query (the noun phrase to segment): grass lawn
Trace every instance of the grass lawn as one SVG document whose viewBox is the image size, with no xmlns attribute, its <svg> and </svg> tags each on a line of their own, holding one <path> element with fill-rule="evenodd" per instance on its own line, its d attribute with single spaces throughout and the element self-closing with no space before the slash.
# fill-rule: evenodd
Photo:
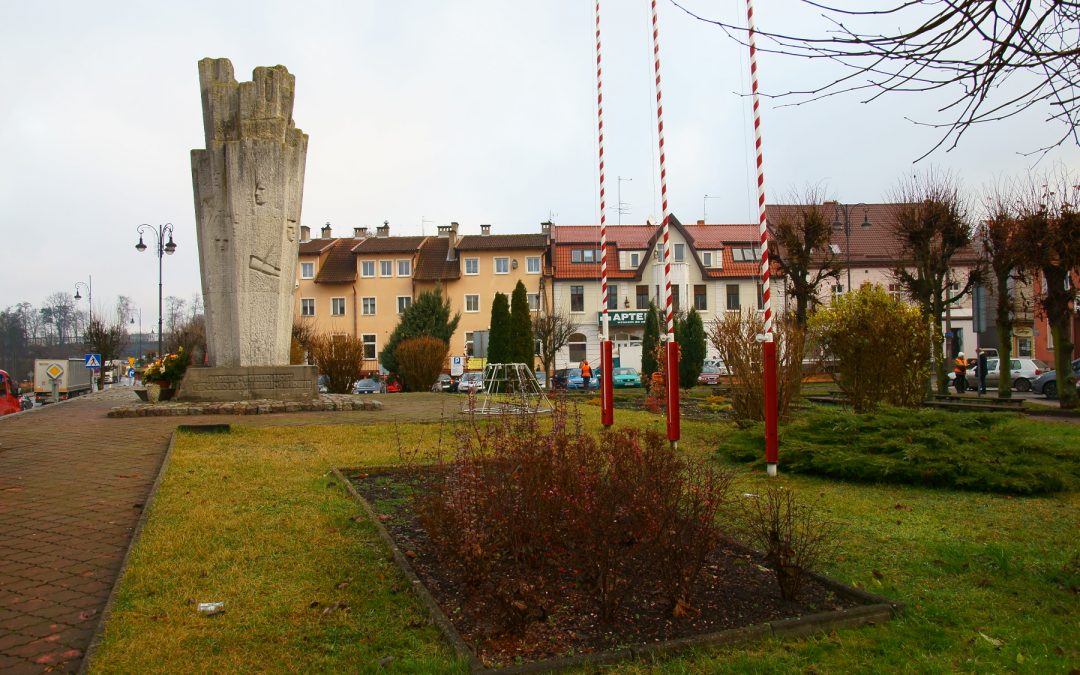
<svg viewBox="0 0 1080 675">
<path fill-rule="evenodd" d="M 229 435 L 180 435 L 142 537 L 133 556 L 91 672 L 366 672 L 383 668 L 390 672 L 465 672 L 412 596 L 369 523 L 357 516 L 361 511 L 325 473 L 333 466 L 381 465 L 398 462 L 397 433 L 407 446 L 437 444 L 439 426 L 413 424 L 399 427 L 358 425 L 278 428 L 237 428 Z M 1065 672 L 1080 665 L 1080 544 L 1080 497 L 1076 492 L 1036 499 L 901 486 L 853 484 L 785 474 L 778 480 L 822 501 L 843 532 L 840 558 L 823 570 L 834 577 L 906 603 L 906 613 L 888 624 L 805 639 L 700 651 L 667 660 L 619 665 L 616 672 L 884 672 L 1019 671 Z M 681 449 L 711 458 L 720 439 L 734 432 L 730 425 L 684 421 Z M 662 417 L 619 411 L 618 422 L 662 429 Z M 739 492 L 757 492 L 765 476 L 740 469 Z M 224 601 L 226 614 L 201 618 L 192 602 Z M 583 405 L 587 425 L 594 426 L 599 412 Z"/>
</svg>

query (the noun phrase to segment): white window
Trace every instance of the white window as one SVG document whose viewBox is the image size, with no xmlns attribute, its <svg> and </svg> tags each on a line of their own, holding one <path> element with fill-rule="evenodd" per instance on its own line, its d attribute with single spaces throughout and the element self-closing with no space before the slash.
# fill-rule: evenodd
<svg viewBox="0 0 1080 675">
<path fill-rule="evenodd" d="M 527 272 L 530 274 L 539 274 L 541 271 L 540 257 L 527 257 Z"/>
<path fill-rule="evenodd" d="M 331 314 L 334 316 L 344 316 L 346 307 L 344 297 L 331 299 Z"/>
<path fill-rule="evenodd" d="M 586 358 L 587 345 L 586 336 L 581 333 L 575 333 L 570 336 L 568 343 L 569 351 L 569 361 L 575 365 Z"/>
<path fill-rule="evenodd" d="M 465 268 L 465 275 L 479 275 L 479 258 L 464 258 Z"/>
<path fill-rule="evenodd" d="M 402 277 L 407 277 L 411 276 L 411 259 L 397 260 L 397 276 Z"/>
<path fill-rule="evenodd" d="M 479 295 L 471 294 L 465 296 L 465 311 L 470 313 L 479 312 Z"/>
<path fill-rule="evenodd" d="M 540 297 L 539 293 L 529 293 L 527 295 L 529 310 L 536 311 L 540 309 Z"/>
<path fill-rule="evenodd" d="M 314 278 L 314 263 L 310 262 L 302 262 L 301 265 L 301 277 L 304 279 L 310 279 Z"/>
<path fill-rule="evenodd" d="M 412 298 L 411 296 L 397 296 L 397 308 L 398 314 L 402 314 L 411 306 Z"/>
<path fill-rule="evenodd" d="M 833 298 L 836 299 L 844 295 L 845 290 L 843 284 L 834 284 L 832 290 Z"/>
<path fill-rule="evenodd" d="M 376 315 L 376 297 L 362 297 L 362 315 Z"/>
<path fill-rule="evenodd" d="M 362 277 L 375 277 L 375 261 L 361 261 L 361 273 Z"/>
<path fill-rule="evenodd" d="M 640 266 L 640 253 L 636 252 L 631 252 L 629 255 L 629 264 L 631 268 L 636 268 Z"/>
<path fill-rule="evenodd" d="M 704 267 L 708 268 L 712 267 L 713 261 L 713 255 L 711 251 L 705 251 L 701 253 L 702 257 L 702 263 Z"/>
<path fill-rule="evenodd" d="M 380 277 L 393 277 L 393 260 L 379 260 L 380 270 Z"/>
<path fill-rule="evenodd" d="M 500 258 L 494 258 L 495 268 L 495 274 L 509 274 L 509 259 L 504 257 Z"/>
<path fill-rule="evenodd" d="M 472 356 L 474 347 L 474 332 L 466 332 L 464 338 L 465 336 L 465 354 L 468 356 Z"/>
<path fill-rule="evenodd" d="M 679 262 L 683 262 L 685 259 L 685 244 L 675 243 L 673 249 L 674 261 Z"/>
<path fill-rule="evenodd" d="M 362 337 L 364 351 L 363 358 L 367 360 L 373 360 L 377 358 L 376 345 L 376 334 L 363 334 Z"/>
<path fill-rule="evenodd" d="M 315 316 L 315 299 L 311 298 L 301 298 L 301 316 Z"/>
</svg>

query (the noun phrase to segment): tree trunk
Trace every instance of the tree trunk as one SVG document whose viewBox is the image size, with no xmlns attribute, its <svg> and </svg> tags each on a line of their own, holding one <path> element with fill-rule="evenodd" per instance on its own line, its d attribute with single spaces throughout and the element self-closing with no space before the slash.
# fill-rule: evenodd
<svg viewBox="0 0 1080 675">
<path fill-rule="evenodd" d="M 1010 371 L 1012 326 L 1011 311 L 1011 297 L 1008 290 L 1008 275 L 997 275 L 996 329 L 998 341 L 999 370 L 998 399 L 1011 399 L 1011 375 Z"/>
<path fill-rule="evenodd" d="M 1073 343 L 1071 337 L 1071 318 L 1067 313 L 1058 317 L 1050 323 L 1050 327 L 1055 351 L 1054 360 L 1055 369 L 1057 373 L 1057 386 L 1060 409 L 1075 409 L 1078 405 L 1078 398 L 1076 390 L 1076 378 L 1072 369 L 1072 361 Z"/>
<path fill-rule="evenodd" d="M 931 332 L 933 343 L 933 353 L 936 364 L 937 394 L 948 395 L 949 381 L 947 377 L 948 369 L 948 364 L 945 359 L 943 342 L 944 338 L 942 331 L 940 318 L 930 317 L 933 324 L 931 328 Z"/>
</svg>

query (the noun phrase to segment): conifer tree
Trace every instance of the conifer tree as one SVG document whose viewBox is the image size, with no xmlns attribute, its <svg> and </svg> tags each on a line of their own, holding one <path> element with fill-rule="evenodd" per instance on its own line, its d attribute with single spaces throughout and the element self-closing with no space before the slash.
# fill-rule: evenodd
<svg viewBox="0 0 1080 675">
<path fill-rule="evenodd" d="M 487 363 L 491 364 L 498 363 L 508 363 L 513 355 L 511 344 L 510 312 L 508 298 L 504 293 L 496 293 L 492 304 L 487 351 Z"/>
<path fill-rule="evenodd" d="M 650 302 L 643 333 L 642 348 L 642 370 L 641 377 L 643 385 L 647 388 L 653 373 L 658 370 L 658 364 L 656 358 L 656 351 L 659 344 L 659 326 L 658 311 L 654 303 Z"/>
<path fill-rule="evenodd" d="M 525 364 L 531 371 L 534 364 L 535 349 L 534 345 L 531 314 L 529 308 L 526 288 L 522 282 L 518 281 L 511 296 L 510 324 L 511 362 Z"/>
</svg>

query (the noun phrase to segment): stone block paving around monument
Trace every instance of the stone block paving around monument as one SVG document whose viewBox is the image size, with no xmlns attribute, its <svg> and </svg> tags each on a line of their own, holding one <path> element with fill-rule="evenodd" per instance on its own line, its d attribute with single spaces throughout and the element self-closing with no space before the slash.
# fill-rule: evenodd
<svg viewBox="0 0 1080 675">
<path fill-rule="evenodd" d="M 178 424 L 225 423 L 259 426 L 386 421 L 383 413 L 364 411 L 247 416 L 197 416 L 119 419 L 106 418 L 109 409 L 135 400 L 131 389 L 119 388 L 0 419 L 0 673 L 77 672 L 116 580 L 135 527 L 163 461 L 171 432 Z"/>
</svg>

